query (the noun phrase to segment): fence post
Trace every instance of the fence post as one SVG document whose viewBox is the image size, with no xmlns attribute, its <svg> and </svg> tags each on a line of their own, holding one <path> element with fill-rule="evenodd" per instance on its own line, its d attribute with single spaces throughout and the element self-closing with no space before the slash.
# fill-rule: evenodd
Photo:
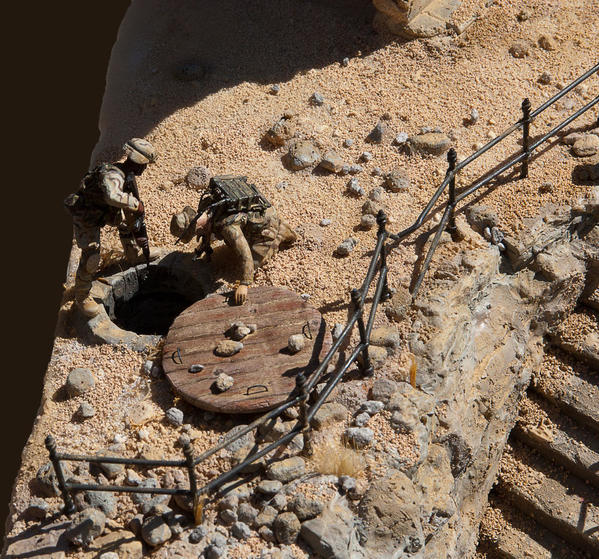
<svg viewBox="0 0 599 559">
<path fill-rule="evenodd" d="M 196 525 L 200 523 L 202 519 L 197 517 L 202 515 L 198 513 L 199 509 L 198 504 L 197 483 L 194 464 L 193 450 L 190 442 L 186 442 L 183 447 L 184 456 L 185 456 L 188 473 L 190 487 L 190 491 L 192 498 L 192 504 L 194 515 L 194 521 Z"/>
<path fill-rule="evenodd" d="M 378 213 L 376 218 L 378 227 L 377 236 L 378 238 L 386 233 L 386 229 L 387 217 L 384 211 L 381 209 Z M 382 301 L 388 300 L 391 296 L 391 292 L 388 286 L 387 277 L 386 275 L 384 282 L 383 290 L 381 296 Z M 381 263 L 381 270 L 387 266 L 386 259 L 386 247 L 384 243 L 382 244 L 380 257 Z"/>
<path fill-rule="evenodd" d="M 523 153 L 526 154 L 522 162 L 522 166 L 521 171 L 520 178 L 526 178 L 528 174 L 529 146 L 529 128 L 531 120 L 530 117 L 530 109 L 531 107 L 530 100 L 526 97 L 522 103 L 522 110 L 523 116 L 522 120 L 523 126 Z"/>
<path fill-rule="evenodd" d="M 56 443 L 52 435 L 49 434 L 45 440 L 46 447 L 49 453 L 50 459 L 54 469 L 65 506 L 65 513 L 69 515 L 75 512 L 76 508 L 70 493 L 66 486 L 64 475 L 61 464 L 56 452 Z"/>
<path fill-rule="evenodd" d="M 311 427 L 308 418 L 308 412 L 307 408 L 308 394 L 306 387 L 306 378 L 303 372 L 300 372 L 296 377 L 296 386 L 300 397 L 299 408 L 299 419 L 302 425 L 302 430 L 304 437 L 304 453 L 307 455 L 313 455 L 313 450 L 311 440 Z"/>
<path fill-rule="evenodd" d="M 455 205 L 455 171 L 457 159 L 457 152 L 453 147 L 449 149 L 447 156 L 448 166 L 447 174 L 450 175 L 449 186 L 449 196 L 450 214 L 447 229 L 451 235 L 453 240 L 455 240 L 456 227 L 454 211 Z"/>
<path fill-rule="evenodd" d="M 360 302 L 360 294 L 358 290 L 354 288 L 351 292 L 351 296 L 354 312 L 359 312 L 357 322 L 360 335 L 360 341 L 365 346 L 362 352 L 362 362 L 360 366 L 360 370 L 363 376 L 372 376 L 374 372 L 374 369 L 370 360 L 368 349 L 369 342 L 366 338 L 366 334 L 363 316 L 363 307 Z"/>
</svg>

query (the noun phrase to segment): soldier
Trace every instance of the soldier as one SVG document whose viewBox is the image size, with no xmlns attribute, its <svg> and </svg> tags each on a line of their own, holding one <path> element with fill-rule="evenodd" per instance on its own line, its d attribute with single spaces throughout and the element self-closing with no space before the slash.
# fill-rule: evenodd
<svg viewBox="0 0 599 559">
<path fill-rule="evenodd" d="M 74 294 L 75 302 L 84 315 L 92 317 L 98 314 L 100 308 L 90 295 L 93 277 L 97 271 L 100 260 L 100 230 L 104 225 L 117 226 L 125 258 L 130 265 L 140 263 L 143 253 L 149 260 L 158 257 L 158 252 L 149 250 L 144 221 L 144 205 L 136 196 L 138 192 L 135 177 L 141 175 L 148 164 L 155 161 L 157 155 L 152 145 L 144 139 L 134 138 L 125 143 L 124 148 L 127 158 L 122 162 L 100 164 L 84 177 L 78 191 L 65 199 L 65 205 L 73 217 L 74 234 L 77 245 L 82 251 L 75 279 Z"/>
<path fill-rule="evenodd" d="M 211 254 L 210 241 L 211 235 L 225 242 L 236 254 L 240 260 L 241 270 L 241 277 L 235 289 L 234 300 L 236 304 L 243 304 L 246 300 L 248 287 L 253 281 L 255 270 L 266 262 L 278 251 L 279 247 L 292 244 L 298 238 L 289 225 L 279 218 L 274 208 L 258 191 L 254 185 L 247 184 L 247 177 L 222 176 L 211 179 L 209 188 L 201 199 L 197 212 L 187 205 L 181 213 L 172 216 L 170 228 L 171 233 L 182 241 L 188 243 L 195 237 L 202 242 L 195 251 L 200 257 L 203 252 Z"/>
</svg>

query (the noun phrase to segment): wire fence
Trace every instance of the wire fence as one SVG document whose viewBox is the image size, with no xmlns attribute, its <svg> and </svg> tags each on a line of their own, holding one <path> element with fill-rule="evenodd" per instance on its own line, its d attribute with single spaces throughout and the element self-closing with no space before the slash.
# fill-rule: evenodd
<svg viewBox="0 0 599 559">
<path fill-rule="evenodd" d="M 377 242 L 362 286 L 351 291 L 351 313 L 345 326 L 316 370 L 308 378 L 301 372 L 296 377 L 296 386 L 286 401 L 199 455 L 195 457 L 190 442 L 183 446 L 184 458 L 179 460 L 150 460 L 118 457 L 74 455 L 58 452 L 52 434 L 46 438 L 46 444 L 68 515 L 76 511 L 72 493 L 78 491 L 102 491 L 178 495 L 186 495 L 192 500 L 196 523 L 201 521 L 201 500 L 206 496 L 213 494 L 226 483 L 241 473 L 251 464 L 303 434 L 305 454 L 312 454 L 311 433 L 311 420 L 355 361 L 363 376 L 371 376 L 374 370 L 369 355 L 370 338 L 378 306 L 393 295 L 388 285 L 387 251 L 392 249 L 388 240 L 401 241 L 421 227 L 446 189 L 448 196 L 443 214 L 418 276 L 411 290 L 412 299 L 416 298 L 442 234 L 446 230 L 455 235 L 455 211 L 457 204 L 510 169 L 520 164 L 520 178 L 527 177 L 530 158 L 534 151 L 599 102 L 599 95 L 531 144 L 530 125 L 536 117 L 588 78 L 599 71 L 597 64 L 531 113 L 530 100 L 524 99 L 522 106 L 522 118 L 480 149 L 458 164 L 456 151 L 452 148 L 447 155 L 448 167 L 445 177 L 424 209 L 412 225 L 396 234 L 387 232 L 387 217 L 381 209 L 377 216 Z M 90 463 L 118 464 L 148 467 L 166 467 L 187 468 L 189 488 L 156 488 L 74 483 L 65 479 L 62 464 L 66 461 L 84 461 Z M 252 451 L 243 461 L 199 488 L 195 468 L 198 464 L 269 421 L 275 420 L 294 405 L 299 407 L 297 424 L 283 436 L 263 448 Z M 456 194 L 455 180 L 458 173 L 482 155 L 519 129 L 522 129 L 522 150 L 496 169 L 485 174 L 471 186 Z M 360 340 L 349 356 L 325 379 L 327 370 L 337 352 L 348 345 L 350 336 L 357 323 Z M 373 298 L 367 315 L 365 306 L 366 298 L 377 275 Z M 307 404 L 312 396 L 313 404 Z M 324 386 L 317 386 L 324 381 Z"/>
</svg>

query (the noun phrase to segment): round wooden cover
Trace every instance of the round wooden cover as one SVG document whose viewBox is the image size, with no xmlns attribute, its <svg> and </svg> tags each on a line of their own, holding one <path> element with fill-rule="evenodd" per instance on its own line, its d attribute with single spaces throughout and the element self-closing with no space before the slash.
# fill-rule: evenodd
<svg viewBox="0 0 599 559">
<path fill-rule="evenodd" d="M 319 311 L 309 306 L 299 295 L 284 288 L 262 286 L 249 289 L 247 302 L 241 306 L 232 305 L 225 295 L 213 294 L 193 304 L 177 317 L 170 328 L 163 348 L 163 369 L 175 392 L 189 403 L 206 410 L 229 413 L 253 413 L 270 409 L 285 401 L 296 384 L 295 377 L 301 370 L 308 376 L 314 371 L 332 345 L 331 335 Z M 232 323 L 239 321 L 256 325 L 258 330 L 242 339 L 243 349 L 232 357 L 220 357 L 213 353 L 218 343 L 225 339 Z M 296 354 L 291 354 L 286 347 L 291 334 L 304 334 L 305 347 Z M 228 390 L 220 393 L 215 387 L 215 379 L 221 372 L 233 377 L 234 385 Z M 204 366 L 200 372 L 189 372 L 194 364 Z"/>
</svg>

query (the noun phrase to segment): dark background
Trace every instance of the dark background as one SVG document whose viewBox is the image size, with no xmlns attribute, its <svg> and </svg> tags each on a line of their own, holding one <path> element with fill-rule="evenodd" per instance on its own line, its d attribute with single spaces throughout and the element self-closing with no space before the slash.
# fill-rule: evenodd
<svg viewBox="0 0 599 559">
<path fill-rule="evenodd" d="M 90 155 L 99 135 L 97 124 L 110 52 L 128 4 L 125 0 L 98 3 L 64 0 L 59 2 L 16 3 L 4 12 L 1 116 L 3 141 L 1 162 L 2 172 L 0 202 L 2 221 L 1 253 L 2 303 L 0 310 L 3 334 L 0 388 L 0 431 L 1 435 L 0 472 L 0 533 L 4 534 L 4 525 L 13 483 L 19 467 L 22 449 L 31 431 L 41 398 L 43 377 L 50 356 L 57 316 L 71 243 L 72 230 L 70 218 L 62 208 L 62 199 L 76 188 L 89 163 Z"/>
</svg>

